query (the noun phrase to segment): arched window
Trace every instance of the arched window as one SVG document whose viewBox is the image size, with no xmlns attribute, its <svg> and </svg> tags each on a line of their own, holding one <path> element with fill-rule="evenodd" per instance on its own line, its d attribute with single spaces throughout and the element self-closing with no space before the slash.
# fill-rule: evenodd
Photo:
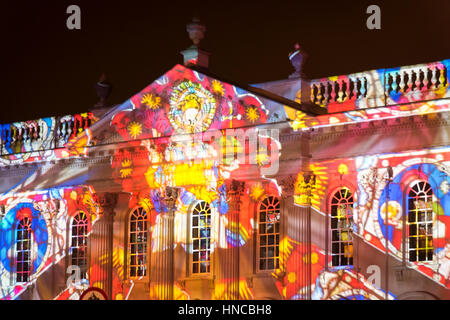
<svg viewBox="0 0 450 320">
<path fill-rule="evenodd" d="M 76 214 L 72 221 L 71 246 L 70 248 L 71 254 L 72 265 L 78 266 L 80 268 L 81 278 L 86 280 L 87 276 L 87 240 L 88 220 L 85 212 L 81 211 Z"/>
<path fill-rule="evenodd" d="M 354 202 L 352 193 L 348 188 L 343 187 L 332 196 L 331 203 L 331 231 L 332 237 L 331 241 L 332 255 L 332 266 L 344 266 L 353 264 L 353 238 L 352 234 L 353 218 L 353 204 Z"/>
<path fill-rule="evenodd" d="M 18 222 L 16 232 L 17 237 L 16 248 L 16 282 L 28 282 L 31 271 L 31 219 L 28 217 L 24 217 Z"/>
<path fill-rule="evenodd" d="M 271 270 L 279 268 L 279 253 L 280 231 L 280 203 L 278 198 L 270 196 L 260 202 L 258 210 L 258 262 L 259 270 Z"/>
<path fill-rule="evenodd" d="M 147 250 L 148 228 L 147 224 L 148 218 L 147 213 L 141 206 L 131 212 L 129 223 L 129 276 L 132 278 L 146 276 L 147 272 Z"/>
<path fill-rule="evenodd" d="M 202 200 L 201 202 L 197 203 L 192 212 L 191 219 L 192 226 L 191 230 L 191 234 L 193 246 L 192 253 L 192 261 L 191 265 L 193 274 L 204 274 L 210 272 L 211 262 L 211 210 L 209 204 Z"/>
<path fill-rule="evenodd" d="M 433 227 L 433 192 L 431 187 L 426 181 L 419 181 L 414 184 L 409 191 L 408 196 L 408 218 L 409 232 L 408 236 L 409 244 L 409 261 L 429 261 L 433 260 L 433 239 L 432 235 Z"/>
</svg>

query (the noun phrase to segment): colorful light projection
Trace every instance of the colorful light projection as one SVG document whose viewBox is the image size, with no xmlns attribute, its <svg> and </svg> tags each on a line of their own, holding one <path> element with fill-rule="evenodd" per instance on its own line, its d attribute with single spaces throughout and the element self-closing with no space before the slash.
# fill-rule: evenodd
<svg viewBox="0 0 450 320">
<path fill-rule="evenodd" d="M 87 151 L 86 147 L 92 142 L 92 137 L 89 126 L 97 121 L 92 113 L 84 113 L 82 114 L 70 115 L 59 118 L 55 117 L 44 118 L 36 120 L 9 124 L 0 124 L 0 166 L 9 165 L 13 165 L 38 161 L 52 160 L 76 156 L 85 156 Z"/>
<path fill-rule="evenodd" d="M 174 216 L 174 240 L 176 247 L 189 251 L 187 228 L 189 207 L 198 201 L 206 201 L 210 205 L 213 224 L 211 249 L 230 249 L 247 244 L 256 231 L 254 212 L 258 203 L 267 196 L 280 196 L 278 186 L 271 182 L 247 182 L 240 198 L 243 208 L 239 213 L 239 220 L 235 219 L 236 212 L 230 205 L 231 196 L 229 182 L 236 173 L 245 172 L 258 177 L 257 167 L 262 167 L 272 159 L 257 147 L 244 145 L 237 139 L 222 136 L 218 143 L 190 138 L 193 134 L 215 130 L 242 128 L 271 123 L 269 111 L 258 97 L 233 86 L 208 77 L 181 66 L 176 67 L 119 107 L 110 124 L 121 136 L 124 148 L 117 149 L 112 162 L 112 177 L 130 196 L 129 209 L 140 205 L 147 211 L 151 228 L 151 249 L 153 253 L 168 249 L 160 243 L 163 236 L 162 214 L 169 211 L 164 202 L 164 192 L 167 186 L 180 188 Z M 297 179 L 295 200 L 298 205 L 308 205 L 308 199 L 304 194 L 308 187 L 312 187 L 311 205 L 314 209 L 327 212 L 326 200 L 331 188 L 338 185 L 337 175 L 353 182 L 358 190 L 352 190 L 357 200 L 354 215 L 355 223 L 365 241 L 380 250 L 384 250 L 385 229 L 382 203 L 386 192 L 386 184 L 375 168 L 394 167 L 395 177 L 391 184 L 388 220 L 390 251 L 396 257 L 400 251 L 398 237 L 399 218 L 408 211 L 403 209 L 404 178 L 418 174 L 430 183 L 436 196 L 435 216 L 436 237 L 433 245 L 436 257 L 442 262 L 438 271 L 426 263 L 412 263 L 419 271 L 448 288 L 449 269 L 448 214 L 446 210 L 448 183 L 447 173 L 440 181 L 437 175 L 449 160 L 450 150 L 429 150 L 413 154 L 391 155 L 330 161 L 310 165 L 316 179 L 310 186 L 300 172 Z M 23 285 L 17 285 L 2 296 L 6 299 L 18 298 L 25 288 L 49 267 L 52 261 L 63 258 L 65 251 L 67 218 L 79 209 L 90 213 L 91 225 L 97 220 L 100 212 L 93 190 L 82 188 L 61 188 L 2 198 L 9 211 L 2 225 L 6 237 L 12 238 L 12 224 L 21 215 L 30 215 L 37 253 L 33 261 L 34 272 L 30 281 Z M 311 257 L 306 254 L 304 244 L 285 237 L 280 246 L 280 268 L 273 273 L 274 280 L 281 296 L 286 299 L 304 298 L 306 287 L 312 285 L 313 299 L 384 299 L 384 293 L 367 282 L 362 275 L 351 269 L 339 270 L 325 268 L 325 253 L 313 244 Z M 417 102 L 404 106 L 353 111 L 311 118 L 299 113 L 293 129 L 299 129 L 314 125 L 325 125 L 355 121 L 363 121 L 386 116 L 401 116 L 413 112 L 429 112 L 448 108 L 448 101 L 423 103 Z M 128 286 L 123 283 L 125 252 L 124 247 L 118 246 L 113 250 L 113 299 L 125 299 L 133 289 L 133 282 Z M 244 278 L 236 279 L 223 279 L 217 282 L 211 299 L 225 299 L 238 279 L 240 299 L 251 299 L 256 296 Z M 57 157 L 68 154 L 83 155 L 91 139 L 90 130 L 86 130 L 64 142 L 66 147 Z M 257 155 L 257 166 L 242 163 L 235 159 L 218 160 L 219 149 Z M 2 247 L 2 279 L 14 276 L 14 271 L 5 267 L 12 264 L 8 248 L 15 247 L 12 240 Z M 57 213 L 62 225 L 56 232 L 48 228 L 53 202 L 48 200 L 61 199 L 63 206 Z M 311 284 L 298 274 L 298 261 L 305 263 L 311 260 L 312 267 Z M 174 284 L 174 299 L 190 299 L 190 294 L 178 282 Z M 84 287 L 66 288 L 57 298 L 64 299 L 76 297 Z M 90 273 L 107 274 L 101 270 L 108 265 L 106 255 L 90 268 Z M 164 290 L 157 283 L 150 288 L 150 298 L 159 299 Z M 89 279 L 97 286 L 106 279 Z M 49 251 L 55 245 L 56 255 L 50 256 Z M 28 157 L 20 162 L 44 159 Z M 270 137 L 262 150 L 272 145 Z M 430 153 L 436 154 L 435 158 L 430 157 Z"/>
<path fill-rule="evenodd" d="M 123 104 L 120 109 L 124 110 L 113 117 L 111 124 L 125 141 L 171 136 L 176 133 L 181 134 L 200 132 L 210 129 L 219 129 L 236 128 L 267 123 L 269 111 L 257 96 L 232 85 L 216 80 L 184 67 L 177 65 L 170 71 Z"/>
<path fill-rule="evenodd" d="M 121 111 L 112 118 L 111 124 L 134 151 L 123 149 L 116 152 L 112 165 L 114 180 L 122 186 L 123 190 L 132 194 L 130 206 L 141 205 L 149 211 L 157 212 L 153 219 L 166 208 L 161 203 L 165 187 L 177 187 L 181 190 L 176 214 L 185 215 L 190 205 L 196 201 L 205 201 L 210 204 L 213 216 L 218 214 L 221 219 L 225 219 L 228 209 L 225 180 L 229 178 L 233 171 L 246 169 L 250 166 L 233 158 L 219 159 L 218 154 L 236 153 L 257 154 L 255 164 L 261 167 L 267 166 L 273 159 L 275 152 L 271 152 L 272 141 L 270 137 L 259 137 L 259 145 L 243 145 L 238 138 L 222 135 L 222 130 L 267 123 L 269 111 L 257 96 L 233 86 L 211 78 L 181 66 L 177 66 L 120 107 Z M 185 242 L 184 224 L 181 217 L 175 219 L 176 226 L 181 229 L 175 233 L 181 242 Z M 202 132 L 207 135 L 214 130 L 221 136 L 198 139 L 189 134 Z M 243 244 L 251 231 L 242 229 L 240 236 L 235 235 L 235 242 Z M 228 242 L 223 239 L 219 242 L 226 246 Z M 141 191 L 149 188 L 153 190 Z"/>
<path fill-rule="evenodd" d="M 253 233 L 253 216 L 243 211 L 237 223 L 228 204 L 227 181 L 234 172 L 241 170 L 257 170 L 269 165 L 274 159 L 275 149 L 279 145 L 269 137 L 256 134 L 259 144 L 247 144 L 235 136 L 226 136 L 224 129 L 242 128 L 244 134 L 249 126 L 268 123 L 269 111 L 257 96 L 233 86 L 208 77 L 181 66 L 177 66 L 120 107 L 121 111 L 112 118 L 111 125 L 128 145 L 116 151 L 112 164 L 114 180 L 121 185 L 123 190 L 131 194 L 129 209 L 142 205 L 149 215 L 151 230 L 151 249 L 154 254 L 168 249 L 164 244 L 163 238 L 162 214 L 168 212 L 168 208 L 164 205 L 164 194 L 166 187 L 178 187 L 179 195 L 174 214 L 174 244 L 189 252 L 189 236 L 186 232 L 189 209 L 193 203 L 204 201 L 209 204 L 214 228 L 211 231 L 211 251 L 245 245 Z M 224 280 L 217 284 L 213 297 L 223 297 L 229 292 L 228 288 L 233 282 Z M 190 295 L 175 281 L 174 296 L 184 299 Z M 164 290 L 156 283 L 151 289 L 151 299 L 159 299 Z M 275 191 L 278 196 L 278 191 L 273 185 L 261 187 L 259 196 Z M 254 297 L 252 291 L 246 287 L 240 294 L 244 298 Z M 243 161 L 226 155 L 243 153 L 248 156 Z M 247 163 L 249 153 L 256 155 L 254 165 Z M 243 196 L 250 202 L 248 186 Z"/>
<path fill-rule="evenodd" d="M 378 288 L 374 287 L 364 276 L 351 268 L 345 269 L 329 268 L 328 271 L 325 267 L 325 252 L 313 244 L 311 246 L 311 256 L 309 257 L 306 243 L 302 243 L 294 240 L 286 236 L 280 243 L 280 268 L 275 270 L 273 275 L 276 280 L 276 285 L 283 299 L 293 300 L 306 299 L 307 295 L 308 287 L 311 287 L 311 298 L 314 300 L 381 300 L 385 298 L 384 292 Z M 311 263 L 311 283 L 305 273 L 306 265 L 310 259 Z M 391 294 L 389 294 L 389 299 L 396 298 Z M 331 261 L 331 254 L 328 259 Z"/>
<path fill-rule="evenodd" d="M 392 166 L 394 175 L 389 187 L 388 217 L 387 230 L 390 254 L 400 260 L 402 259 L 402 231 L 406 228 L 406 243 L 408 239 L 408 216 L 409 205 L 407 199 L 409 189 L 414 182 L 425 181 L 430 184 L 433 192 L 432 211 L 432 229 L 434 257 L 433 261 L 407 262 L 410 266 L 442 286 L 450 288 L 450 199 L 449 195 L 450 171 L 450 149 L 445 148 L 417 151 L 400 154 L 385 154 L 374 156 L 340 159 L 311 164 L 312 168 L 321 168 L 321 174 L 327 179 L 321 179 L 322 183 L 318 188 L 320 192 L 315 195 L 317 201 L 312 204 L 313 208 L 324 214 L 328 213 L 327 195 L 340 186 L 350 187 L 355 186 L 356 190 L 352 190 L 355 196 L 354 215 L 355 230 L 362 238 L 367 243 L 385 253 L 386 221 L 386 206 L 388 193 L 387 180 L 387 167 Z M 304 190 L 298 186 L 295 200 L 297 204 L 304 205 L 301 200 L 305 197 Z M 302 182 L 302 176 L 300 172 L 298 181 Z"/>
<path fill-rule="evenodd" d="M 5 206 L 6 214 L 0 223 L 1 230 L 0 269 L 0 285 L 2 289 L 0 298 L 6 300 L 19 298 L 26 288 L 34 282 L 55 263 L 59 261 L 66 256 L 67 242 L 67 232 L 68 222 L 77 212 L 82 211 L 87 214 L 88 224 L 88 235 L 91 231 L 93 226 L 100 217 L 102 210 L 96 198 L 95 192 L 91 187 L 81 187 L 53 189 L 13 195 L 8 194 L 0 196 L 0 205 Z M 24 216 L 31 220 L 31 269 L 30 276 L 27 282 L 16 283 L 15 255 L 14 250 L 17 242 L 16 225 Z"/>
<path fill-rule="evenodd" d="M 377 119 L 399 117 L 432 113 L 450 110 L 450 88 L 449 84 L 450 72 L 450 60 L 444 60 L 439 62 L 409 67 L 403 67 L 388 69 L 380 69 L 362 73 L 325 78 L 312 81 L 312 98 L 317 104 L 328 108 L 329 114 L 312 117 L 302 112 L 286 108 L 289 118 L 293 120 L 290 124 L 294 130 L 299 130 L 317 126 L 327 126 L 347 123 L 368 121 Z M 301 103 L 301 90 L 299 90 L 295 98 L 297 102 Z"/>
</svg>

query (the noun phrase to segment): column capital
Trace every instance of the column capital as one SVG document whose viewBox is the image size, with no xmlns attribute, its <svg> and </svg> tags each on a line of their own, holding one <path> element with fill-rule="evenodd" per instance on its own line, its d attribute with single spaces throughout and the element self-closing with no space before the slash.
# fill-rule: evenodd
<svg viewBox="0 0 450 320">
<path fill-rule="evenodd" d="M 289 175 L 280 179 L 278 183 L 281 187 L 282 191 L 281 196 L 285 198 L 294 196 L 295 192 L 295 188 L 296 182 L 297 179 L 295 175 Z"/>
<path fill-rule="evenodd" d="M 106 193 L 102 193 L 98 194 L 98 197 L 99 203 L 103 209 L 112 209 L 116 206 L 118 199 L 118 194 L 116 193 L 112 193 L 104 192 Z"/>
<path fill-rule="evenodd" d="M 228 194 L 240 195 L 244 192 L 245 188 L 245 183 L 244 181 L 240 181 L 233 179 L 231 180 L 226 180 L 225 185 L 226 183 L 226 189 Z"/>
</svg>

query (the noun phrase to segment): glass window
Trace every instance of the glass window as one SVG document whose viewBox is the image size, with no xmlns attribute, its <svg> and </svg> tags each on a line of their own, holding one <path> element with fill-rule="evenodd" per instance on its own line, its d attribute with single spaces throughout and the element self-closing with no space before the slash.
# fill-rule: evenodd
<svg viewBox="0 0 450 320">
<path fill-rule="evenodd" d="M 16 247 L 16 282 L 28 282 L 31 270 L 31 219 L 27 217 L 23 217 L 18 223 L 16 233 L 17 238 Z"/>
<path fill-rule="evenodd" d="M 258 262 L 259 270 L 271 270 L 279 268 L 279 253 L 280 231 L 280 203 L 278 198 L 270 196 L 260 202 L 258 210 Z"/>
<path fill-rule="evenodd" d="M 426 181 L 421 181 L 414 184 L 411 188 L 408 194 L 408 241 L 409 261 L 415 262 L 418 261 L 433 261 L 433 238 L 432 234 L 433 226 L 433 192 L 430 185 Z"/>
<path fill-rule="evenodd" d="M 85 212 L 81 211 L 73 218 L 72 224 L 71 245 L 70 249 L 72 258 L 72 265 L 79 266 L 82 280 L 87 278 L 87 240 L 88 220 Z"/>
<path fill-rule="evenodd" d="M 130 218 L 129 225 L 129 277 L 134 278 L 146 276 L 147 270 L 147 249 L 148 229 L 147 225 L 148 217 L 146 212 L 141 206 L 132 211 Z"/>
<path fill-rule="evenodd" d="M 201 201 L 194 207 L 191 218 L 191 235 L 193 247 L 192 252 L 192 274 L 204 274 L 210 272 L 211 262 L 211 210 L 209 204 L 204 201 Z"/>
<path fill-rule="evenodd" d="M 332 266 L 345 266 L 354 264 L 353 263 L 353 202 L 354 204 L 352 193 L 348 188 L 344 187 L 335 193 L 331 201 L 331 237 Z"/>
</svg>

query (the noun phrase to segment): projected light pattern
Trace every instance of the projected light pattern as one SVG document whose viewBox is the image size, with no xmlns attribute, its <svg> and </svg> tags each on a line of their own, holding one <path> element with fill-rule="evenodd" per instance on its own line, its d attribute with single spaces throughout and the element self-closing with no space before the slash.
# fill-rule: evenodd
<svg viewBox="0 0 450 320">
<path fill-rule="evenodd" d="M 377 119 L 426 114 L 449 110 L 450 100 L 450 60 L 443 60 L 438 62 L 408 67 L 375 70 L 356 74 L 331 77 L 311 81 L 311 93 L 313 102 L 323 107 L 327 107 L 328 112 L 334 114 L 322 115 L 315 117 L 309 116 L 300 111 L 295 112 L 291 125 L 294 130 L 299 130 L 312 127 L 334 125 L 357 122 L 363 122 Z M 301 102 L 301 90 L 299 90 L 296 97 L 296 102 Z"/>
<path fill-rule="evenodd" d="M 386 154 L 373 156 L 332 160 L 321 163 L 314 163 L 313 166 L 322 166 L 330 178 L 325 186 L 328 193 L 330 186 L 337 185 L 344 187 L 355 185 L 358 189 L 350 191 L 359 194 L 353 205 L 353 228 L 367 243 L 385 253 L 385 239 L 388 238 L 390 255 L 401 261 L 403 257 L 402 249 L 404 245 L 409 247 L 407 260 L 411 262 L 411 267 L 442 286 L 450 288 L 449 274 L 450 260 L 450 198 L 448 186 L 450 182 L 450 149 L 446 148 L 410 152 L 401 154 Z M 387 185 L 385 177 L 388 164 L 392 166 L 394 174 L 393 180 Z M 324 215 L 328 212 L 326 200 L 324 197 L 317 209 Z M 342 176 L 338 172 L 338 168 L 344 166 L 348 168 Z M 296 198 L 298 203 L 302 195 L 298 194 Z M 406 238 L 402 235 L 406 227 Z M 436 263 L 440 264 L 440 268 L 435 268 Z"/>
<path fill-rule="evenodd" d="M 0 166 L 14 165 L 39 161 L 46 161 L 78 156 L 86 155 L 86 147 L 92 142 L 89 126 L 96 122 L 97 120 L 92 113 L 84 113 L 71 116 L 44 118 L 37 120 L 22 122 L 17 122 L 10 124 L 0 124 Z"/>
<path fill-rule="evenodd" d="M 387 239 L 389 255 L 398 260 L 407 259 L 407 264 L 438 287 L 450 288 L 450 225 L 450 149 L 445 148 L 317 161 L 312 158 L 308 164 L 290 151 L 298 146 L 264 133 L 264 127 L 299 130 L 308 128 L 449 110 L 448 81 L 443 75 L 448 68 L 448 61 L 431 66 L 428 87 L 413 88 L 407 79 L 405 84 L 396 76 L 384 83 L 377 70 L 371 83 L 351 88 L 343 86 L 344 81 L 358 83 L 358 79 L 333 78 L 335 89 L 334 101 L 325 101 L 327 94 L 318 83 L 315 98 L 320 104 L 337 109 L 348 108 L 344 112 L 313 117 L 258 95 L 184 67 L 177 66 L 99 120 L 88 114 L 82 115 L 76 127 L 58 125 L 55 119 L 42 120 L 38 131 L 30 128 L 25 135 L 43 134 L 44 144 L 30 148 L 15 140 L 2 140 L 2 163 L 9 164 L 93 155 L 98 149 L 103 154 L 80 170 L 72 167 L 54 174 L 51 163 L 43 170 L 32 174 L 0 196 L 0 205 L 4 205 L 6 214 L 1 222 L 0 277 L 1 299 L 17 299 L 58 263 L 63 264 L 64 258 L 82 268 L 83 281 L 67 286 L 54 299 L 77 299 L 87 286 L 97 286 L 111 294 L 111 299 L 193 299 L 199 297 L 211 299 L 261 299 L 260 290 L 271 291 L 269 299 L 385 299 L 385 292 L 368 280 L 368 273 L 353 267 L 360 259 L 354 250 L 354 240 L 383 255 Z M 263 170 L 283 156 L 285 145 L 289 152 L 281 169 L 295 174 L 287 184 L 283 176 L 263 174 Z M 119 200 L 101 204 L 91 183 L 117 195 Z M 379 97 L 389 91 L 388 103 L 409 103 L 384 108 L 371 98 Z M 63 138 L 54 150 L 46 142 L 61 134 Z M 256 144 L 241 138 L 255 128 Z M 242 129 L 236 136 L 225 136 L 226 129 Z M 387 166 L 393 167 L 392 181 L 386 182 Z M 65 186 L 47 188 L 54 179 Z M 309 245 L 306 235 L 310 230 L 313 241 Z M 311 217 L 311 227 L 309 231 L 305 217 Z M 387 292 L 390 299 L 397 298 L 393 292 Z M 34 187 L 45 190 L 26 192 Z M 402 74 L 404 69 L 388 71 Z M 16 132 L 11 126 L 4 129 Z"/>
<path fill-rule="evenodd" d="M 363 300 L 379 300 L 384 299 L 384 292 L 370 283 L 364 276 L 353 269 L 337 269 L 325 268 L 325 252 L 312 243 L 310 258 L 308 252 L 306 243 L 298 242 L 288 237 L 283 239 L 283 243 L 281 255 L 285 257 L 281 268 L 276 270 L 273 274 L 276 280 L 276 285 L 283 299 L 296 300 L 301 300 L 307 297 L 308 287 L 312 286 L 311 298 L 314 300 L 354 300 L 357 298 Z M 308 277 L 304 276 L 304 270 L 305 266 L 300 263 L 306 260 L 311 260 L 311 282 L 308 281 Z M 389 297 L 391 299 L 395 298 L 391 293 Z"/>
<path fill-rule="evenodd" d="M 89 234 L 94 223 L 98 220 L 101 209 L 95 198 L 95 192 L 89 187 L 76 187 L 74 188 L 61 188 L 0 197 L 0 204 L 6 207 L 6 214 L 0 223 L 1 231 L 0 268 L 1 299 L 17 299 L 29 285 L 35 283 L 37 279 L 56 263 L 66 256 L 69 245 L 75 242 L 67 240 L 68 222 L 72 216 L 76 220 L 81 211 L 85 216 L 86 224 L 78 224 L 78 228 L 82 228 L 83 233 Z M 71 250 L 78 250 L 84 246 L 84 238 L 77 236 L 76 249 L 72 246 Z M 75 256 L 73 252 L 69 252 L 80 266 L 81 253 Z M 16 251 L 15 255 L 10 254 L 13 247 Z M 76 235 L 72 231 L 72 236 Z"/>
</svg>

